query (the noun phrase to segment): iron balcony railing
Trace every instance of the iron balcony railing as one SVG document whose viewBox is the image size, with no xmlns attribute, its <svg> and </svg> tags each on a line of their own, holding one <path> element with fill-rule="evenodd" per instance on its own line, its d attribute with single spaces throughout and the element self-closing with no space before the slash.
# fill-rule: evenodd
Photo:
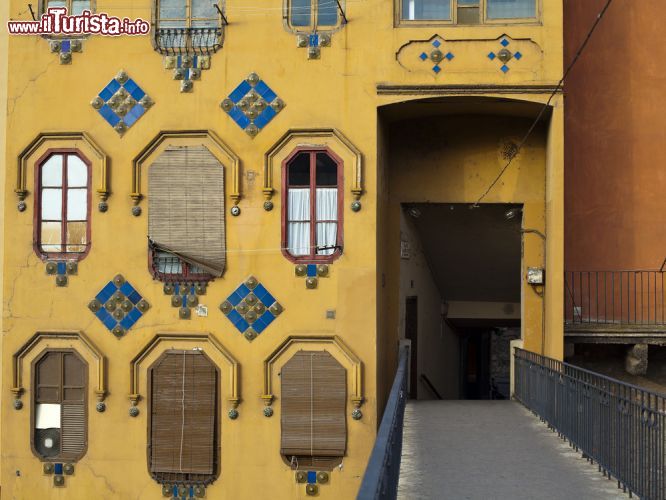
<svg viewBox="0 0 666 500">
<path fill-rule="evenodd" d="M 565 325 L 630 325 L 635 326 L 666 325 L 666 276 L 666 270 L 656 271 L 565 271 Z"/>
<path fill-rule="evenodd" d="M 608 479 L 615 478 L 617 484 L 630 494 L 637 494 L 642 500 L 663 500 L 666 496 L 666 396 L 662 395 L 549 358 L 516 348 L 515 353 L 515 398 L 542 419 L 562 437 L 569 440 L 570 444 L 595 463 Z"/>
<path fill-rule="evenodd" d="M 218 51 L 221 47 L 222 35 L 222 27 L 191 28 L 186 28 L 158 28 L 154 30 L 155 49 L 161 54 L 166 55 L 210 55 Z"/>
<path fill-rule="evenodd" d="M 376 438 L 375 444 L 370 457 L 357 498 L 359 500 L 396 499 L 402 450 L 403 421 L 407 397 L 407 375 L 408 347 L 403 347 L 400 353 L 398 365 L 393 384 Z"/>
</svg>

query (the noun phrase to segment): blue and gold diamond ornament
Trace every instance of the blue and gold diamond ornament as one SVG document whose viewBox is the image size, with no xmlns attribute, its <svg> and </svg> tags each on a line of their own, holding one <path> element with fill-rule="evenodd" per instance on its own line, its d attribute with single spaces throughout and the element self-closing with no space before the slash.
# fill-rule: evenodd
<svg viewBox="0 0 666 500">
<path fill-rule="evenodd" d="M 152 100 L 134 80 L 130 78 L 126 72 L 121 70 L 116 76 L 91 102 L 92 107 L 97 110 L 107 123 L 113 127 L 121 136 L 141 118 L 154 103 Z"/>
<path fill-rule="evenodd" d="M 235 123 L 251 137 L 255 137 L 286 105 L 269 86 L 256 74 L 256 73 L 252 73 L 239 84 L 219 106 L 233 119 Z"/>
<path fill-rule="evenodd" d="M 139 293 L 120 273 L 112 279 L 96 296 L 88 305 L 89 308 L 108 330 L 118 337 L 124 336 L 147 311 L 150 305 Z"/>
<path fill-rule="evenodd" d="M 251 276 L 242 284 L 220 305 L 220 309 L 241 334 L 249 341 L 253 340 L 265 330 L 282 312 L 283 308 L 268 291 L 255 277 Z"/>
</svg>

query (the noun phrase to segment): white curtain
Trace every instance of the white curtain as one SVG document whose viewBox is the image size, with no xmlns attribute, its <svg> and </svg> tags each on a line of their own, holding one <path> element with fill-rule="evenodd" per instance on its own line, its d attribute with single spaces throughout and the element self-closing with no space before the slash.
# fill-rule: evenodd
<svg viewBox="0 0 666 500">
<path fill-rule="evenodd" d="M 288 190 L 288 240 L 287 244 L 289 253 L 295 256 L 308 255 L 310 252 L 310 193 L 309 188 L 293 188 Z"/>
<path fill-rule="evenodd" d="M 317 222 L 316 229 L 316 243 L 317 247 L 331 247 L 337 244 L 337 222 L 318 222 L 321 221 L 337 221 L 338 217 L 338 188 L 317 188 L 316 193 L 316 218 Z M 330 249 L 317 251 L 317 255 L 332 255 L 336 250 L 332 248 Z"/>
</svg>

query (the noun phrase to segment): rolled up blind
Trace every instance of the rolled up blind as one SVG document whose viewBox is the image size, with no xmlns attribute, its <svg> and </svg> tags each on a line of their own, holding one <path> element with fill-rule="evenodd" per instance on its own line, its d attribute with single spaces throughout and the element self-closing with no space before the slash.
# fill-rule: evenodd
<svg viewBox="0 0 666 500">
<path fill-rule="evenodd" d="M 203 353 L 194 351 L 176 351 L 166 353 L 151 370 L 151 389 L 150 470 L 154 473 L 179 473 L 214 474 L 216 466 L 215 456 L 216 444 L 215 420 L 217 403 L 217 372 L 213 364 Z"/>
<path fill-rule="evenodd" d="M 281 369 L 281 453 L 286 456 L 343 457 L 346 449 L 346 420 L 345 416 L 346 398 L 346 370 L 327 351 L 299 351 Z"/>
<path fill-rule="evenodd" d="M 213 276 L 220 277 L 225 267 L 224 182 L 224 167 L 205 146 L 168 147 L 149 168 L 148 179 L 149 213 L 149 238 L 158 249 L 172 253 L 187 262 L 202 268 Z"/>
</svg>

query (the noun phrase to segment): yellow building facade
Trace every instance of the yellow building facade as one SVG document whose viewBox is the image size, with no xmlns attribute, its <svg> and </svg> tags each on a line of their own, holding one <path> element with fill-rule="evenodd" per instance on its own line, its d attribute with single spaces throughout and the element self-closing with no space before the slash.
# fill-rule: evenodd
<svg viewBox="0 0 666 500">
<path fill-rule="evenodd" d="M 95 0 L 92 12 L 151 22 L 149 36 L 9 36 L 5 162 L 1 446 L 1 489 L 6 498 L 161 498 L 165 496 L 223 498 L 355 498 L 393 376 L 404 317 L 400 284 L 401 205 L 413 203 L 475 204 L 497 176 L 537 116 L 541 118 L 509 169 L 478 204 L 509 204 L 522 206 L 520 301 L 521 337 L 526 349 L 562 357 L 563 195 L 563 100 L 555 88 L 562 75 L 562 3 L 558 0 L 536 0 L 527 17 L 502 18 L 491 10 L 493 0 L 453 4 L 439 19 L 418 21 L 421 2 L 257 0 L 251 3 L 230 0 L 197 12 L 197 1 Z M 32 21 L 24 2 L 9 0 L 9 20 Z M 527 284 L 527 268 L 546 269 L 545 287 Z"/>
</svg>

